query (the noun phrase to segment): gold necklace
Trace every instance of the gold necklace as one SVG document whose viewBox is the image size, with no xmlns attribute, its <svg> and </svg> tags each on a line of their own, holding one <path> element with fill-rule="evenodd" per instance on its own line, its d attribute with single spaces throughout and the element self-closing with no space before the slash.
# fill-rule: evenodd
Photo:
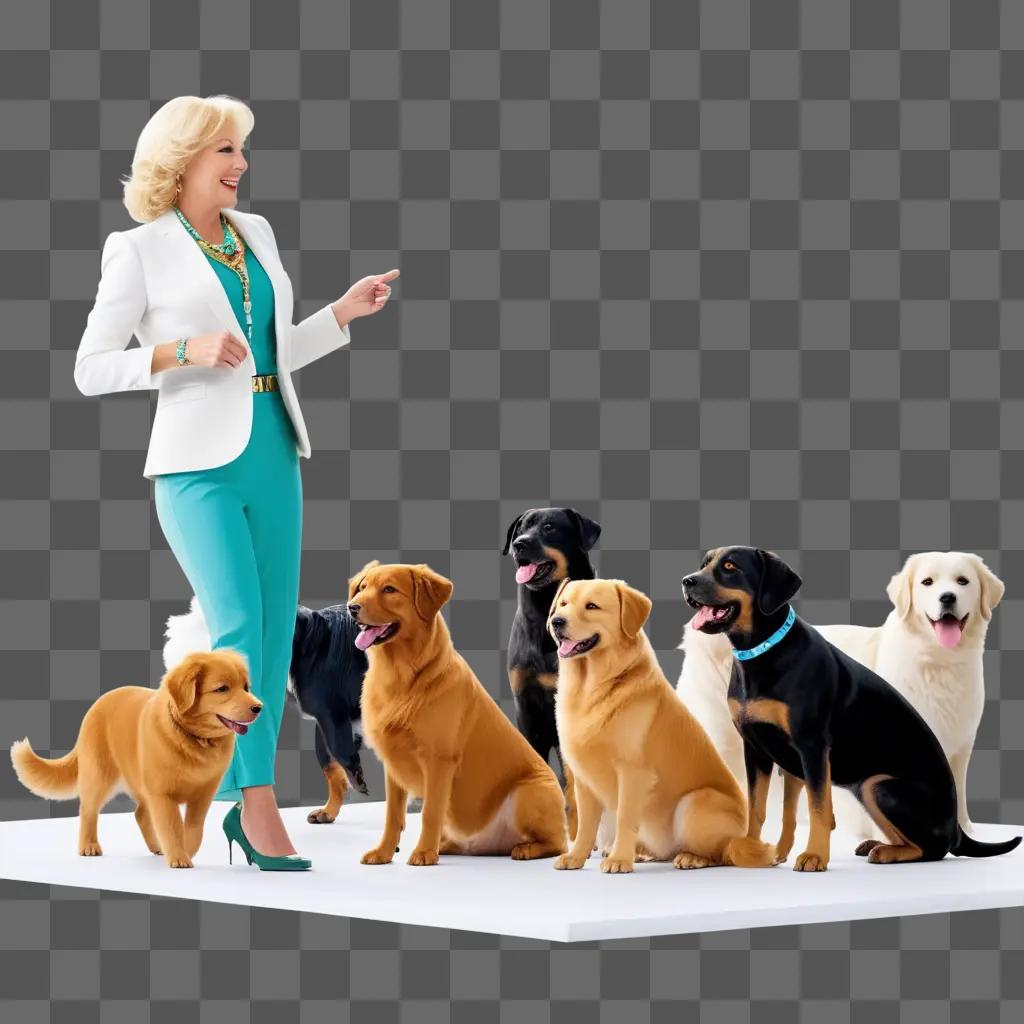
<svg viewBox="0 0 1024 1024">
<path fill-rule="evenodd" d="M 179 218 L 200 247 L 207 255 L 231 269 L 239 276 L 243 291 L 243 306 L 246 320 L 248 341 L 251 349 L 253 320 L 249 277 L 244 259 L 246 248 L 244 241 L 229 220 L 222 213 L 221 220 L 224 224 L 229 241 L 219 246 L 211 244 L 198 233 L 179 209 L 175 208 Z"/>
</svg>

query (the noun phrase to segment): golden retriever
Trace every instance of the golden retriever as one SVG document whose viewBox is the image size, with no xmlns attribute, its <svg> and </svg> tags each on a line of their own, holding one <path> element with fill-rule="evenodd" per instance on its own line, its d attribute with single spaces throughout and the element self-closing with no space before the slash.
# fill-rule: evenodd
<svg viewBox="0 0 1024 1024">
<path fill-rule="evenodd" d="M 977 553 L 931 551 L 911 554 L 885 588 L 893 608 L 882 625 L 875 627 L 835 624 L 814 627 L 832 644 L 885 679 L 906 697 L 935 733 L 949 761 L 956 782 L 959 824 L 968 834 L 972 829 L 966 801 L 967 769 L 984 706 L 983 656 L 988 625 L 1006 587 Z M 709 635 L 687 628 L 681 644 L 685 657 L 677 687 L 678 694 L 707 731 L 739 780 L 745 779 L 742 742 L 730 716 L 725 698 L 734 657 L 725 635 Z M 884 838 L 854 798 L 841 789 L 834 790 L 836 823 L 841 830 L 867 838 Z M 772 780 L 772 804 L 779 802 L 779 784 Z"/>
<path fill-rule="evenodd" d="M 652 606 L 650 598 L 620 580 L 566 580 L 553 597 L 547 627 L 558 645 L 560 662 L 555 714 L 561 744 L 575 775 L 579 818 L 578 831 L 571 850 L 554 862 L 557 869 L 580 869 L 590 856 L 604 808 L 615 814 L 615 837 L 600 870 L 612 873 L 633 872 L 638 838 L 655 860 L 672 860 L 679 869 L 725 864 L 747 867 L 768 867 L 776 862 L 776 849 L 748 832 L 747 804 L 741 788 L 699 724 L 678 699 L 658 663 L 643 627 Z"/>
<path fill-rule="evenodd" d="M 355 643 L 367 653 L 369 665 L 363 684 L 362 719 L 364 739 L 385 766 L 386 820 L 380 843 L 361 858 L 365 865 L 391 862 L 404 827 L 407 796 L 423 797 L 420 838 L 406 862 L 415 866 L 437 865 L 440 854 L 504 854 L 522 860 L 558 855 L 568 847 L 563 795 L 556 776 L 504 714 L 453 645 L 447 624 L 439 611 L 452 595 L 453 583 L 425 565 L 383 564 L 374 559 L 348 581 L 349 610 L 361 630 Z"/>
<path fill-rule="evenodd" d="M 40 797 L 55 799 L 80 799 L 78 853 L 85 857 L 102 855 L 97 832 L 99 810 L 118 792 L 125 792 L 136 801 L 135 818 L 148 848 L 155 854 L 163 854 L 170 868 L 189 868 L 201 844 L 205 817 L 218 786 L 232 758 L 236 734 L 244 734 L 263 706 L 250 691 L 247 662 L 231 648 L 191 654 L 166 674 L 157 689 L 132 685 L 113 689 L 99 697 L 84 716 L 75 747 L 65 756 L 51 760 L 36 755 L 27 738 L 13 743 L 10 756 L 21 784 Z M 185 804 L 184 823 L 179 809 Z"/>
</svg>

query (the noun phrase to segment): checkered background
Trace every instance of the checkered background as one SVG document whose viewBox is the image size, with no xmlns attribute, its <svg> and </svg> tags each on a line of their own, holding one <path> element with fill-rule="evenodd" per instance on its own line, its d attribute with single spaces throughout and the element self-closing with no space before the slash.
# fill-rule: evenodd
<svg viewBox="0 0 1024 1024">
<path fill-rule="evenodd" d="M 100 246 L 109 231 L 131 227 L 119 188 L 143 122 L 169 96 L 226 92 L 251 102 L 257 120 L 240 204 L 271 219 L 305 316 L 366 273 L 402 268 L 388 309 L 353 325 L 353 345 L 297 375 L 315 454 L 302 466 L 306 498 L 301 600 L 313 606 L 341 601 L 347 576 L 370 558 L 427 562 L 456 581 L 447 616 L 457 643 L 505 709 L 512 710 L 503 657 L 516 597 L 510 564 L 498 555 L 508 522 L 526 506 L 569 503 L 603 523 L 595 565 L 653 595 L 649 632 L 670 679 L 679 674 L 680 578 L 706 546 L 750 541 L 791 558 L 807 580 L 797 609 L 811 621 L 881 622 L 886 581 L 913 549 L 976 550 L 1009 584 L 990 631 L 985 670 L 989 699 L 968 782 L 974 819 L 1024 822 L 1024 156 L 1024 5 L 1014 0 L 556 0 L 372 0 L 287 2 L 1 1 L 0 262 L 4 362 L 0 380 L 0 747 L 27 733 L 43 752 L 69 749 L 86 706 L 106 688 L 159 678 L 163 622 L 186 607 L 189 589 L 162 536 L 142 468 L 153 399 L 135 394 L 83 399 L 72 382 L 74 355 L 98 283 Z M 0 889 L 0 1019 L 12 1022 L 565 1022 L 1010 1022 L 1024 1015 L 1024 911 L 989 912 L 572 946 L 63 888 L 5 884 Z M 282 801 L 314 805 L 323 795 L 308 723 L 286 713 L 277 772 Z M 0 818 L 73 813 L 28 796 L 0 766 Z M 382 798 L 379 769 L 369 754 L 372 796 Z"/>
</svg>

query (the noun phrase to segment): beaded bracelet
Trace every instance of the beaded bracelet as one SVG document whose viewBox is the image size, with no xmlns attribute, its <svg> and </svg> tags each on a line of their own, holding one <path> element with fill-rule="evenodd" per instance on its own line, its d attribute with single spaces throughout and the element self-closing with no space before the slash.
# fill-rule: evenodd
<svg viewBox="0 0 1024 1024">
<path fill-rule="evenodd" d="M 178 340 L 176 348 L 176 355 L 179 366 L 184 366 L 191 365 L 191 361 L 187 357 L 186 352 L 187 338 L 182 338 Z"/>
</svg>

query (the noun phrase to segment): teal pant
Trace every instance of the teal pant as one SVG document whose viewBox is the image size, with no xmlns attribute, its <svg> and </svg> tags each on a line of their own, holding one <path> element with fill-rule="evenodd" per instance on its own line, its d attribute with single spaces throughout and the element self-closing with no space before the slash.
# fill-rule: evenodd
<svg viewBox="0 0 1024 1024">
<path fill-rule="evenodd" d="M 168 542 L 201 605 L 214 649 L 233 648 L 247 657 L 253 691 L 265 705 L 246 735 L 236 737 L 234 756 L 214 799 L 238 801 L 244 787 L 271 785 L 290 664 L 298 598 L 301 553 L 302 487 L 294 430 L 279 392 L 253 393 L 253 426 L 246 449 L 230 463 L 209 469 L 164 474 L 155 478 L 155 502 L 158 519 Z"/>
</svg>

